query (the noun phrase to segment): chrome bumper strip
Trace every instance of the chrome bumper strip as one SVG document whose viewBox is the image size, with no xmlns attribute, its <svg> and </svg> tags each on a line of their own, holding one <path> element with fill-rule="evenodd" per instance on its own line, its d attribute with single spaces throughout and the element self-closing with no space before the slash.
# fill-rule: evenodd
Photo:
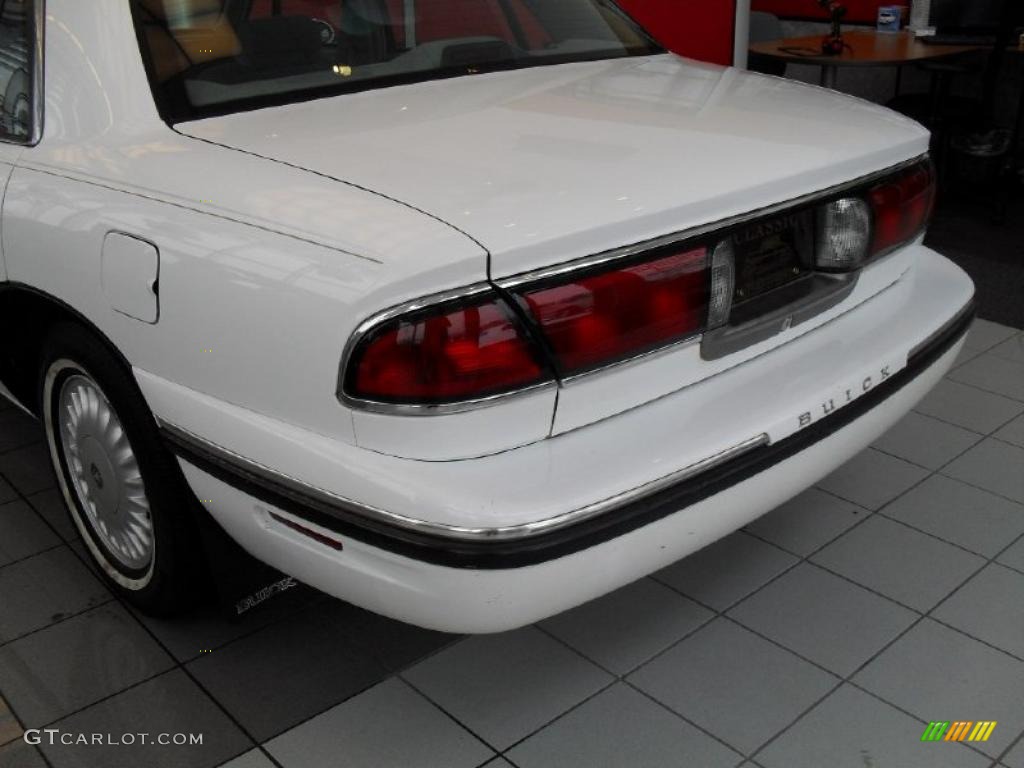
<svg viewBox="0 0 1024 768">
<path fill-rule="evenodd" d="M 711 469 L 749 451 L 767 444 L 769 436 L 761 434 L 651 482 L 551 518 L 506 527 L 466 527 L 435 523 L 388 511 L 356 501 L 303 482 L 293 477 L 251 460 L 201 437 L 188 430 L 158 418 L 158 424 L 166 440 L 181 457 L 191 463 L 213 464 L 253 484 L 264 487 L 298 502 L 310 504 L 343 520 L 359 518 L 422 535 L 460 541 L 517 541 L 559 530 L 644 498 Z"/>
</svg>

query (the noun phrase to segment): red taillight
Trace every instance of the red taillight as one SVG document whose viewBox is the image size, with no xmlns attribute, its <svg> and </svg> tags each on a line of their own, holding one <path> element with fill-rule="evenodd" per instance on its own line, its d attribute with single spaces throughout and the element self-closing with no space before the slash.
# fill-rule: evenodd
<svg viewBox="0 0 1024 768">
<path fill-rule="evenodd" d="M 388 321 L 374 328 L 358 342 L 351 355 L 345 389 L 347 395 L 359 399 L 392 403 L 431 404 L 479 398 L 529 386 L 549 377 L 508 306 L 494 294 L 488 293 L 456 304 L 442 305 Z"/>
<path fill-rule="evenodd" d="M 872 256 L 882 254 L 908 242 L 924 230 L 931 214 L 935 193 L 935 178 L 931 163 L 920 163 L 877 185 L 868 191 L 868 199 L 874 213 L 874 235 L 871 252 Z"/>
<path fill-rule="evenodd" d="M 465 404 L 579 374 L 655 351 L 712 329 L 719 339 L 705 339 L 701 355 L 712 360 L 776 332 L 778 314 L 808 307 L 875 258 L 909 243 L 925 229 L 935 200 L 935 173 L 926 159 L 881 177 L 826 191 L 805 204 L 795 203 L 778 215 L 766 214 L 722 223 L 721 228 L 669 246 L 658 244 L 642 255 L 629 251 L 605 254 L 602 258 L 518 276 L 487 288 L 474 288 L 460 300 L 426 299 L 404 314 L 388 313 L 358 334 L 346 359 L 341 396 L 364 406 Z"/>
<path fill-rule="evenodd" d="M 562 375 L 568 375 L 633 356 L 694 334 L 702 329 L 707 315 L 708 295 L 708 248 L 702 247 L 606 271 L 572 276 L 569 281 L 551 283 L 519 292 L 549 345 Z"/>
</svg>

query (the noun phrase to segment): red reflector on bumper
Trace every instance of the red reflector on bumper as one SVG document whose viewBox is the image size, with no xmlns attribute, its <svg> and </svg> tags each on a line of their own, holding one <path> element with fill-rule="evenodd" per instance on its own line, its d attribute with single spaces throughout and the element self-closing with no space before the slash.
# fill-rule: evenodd
<svg viewBox="0 0 1024 768">
<path fill-rule="evenodd" d="M 270 513 L 271 518 L 277 522 L 322 544 L 337 551 L 343 551 L 343 544 L 339 541 L 312 530 L 296 522 L 273 513 Z"/>
</svg>

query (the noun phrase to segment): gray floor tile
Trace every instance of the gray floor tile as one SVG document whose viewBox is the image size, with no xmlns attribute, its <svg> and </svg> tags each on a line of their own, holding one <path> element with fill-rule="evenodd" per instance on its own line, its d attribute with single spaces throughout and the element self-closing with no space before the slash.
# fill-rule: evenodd
<svg viewBox="0 0 1024 768">
<path fill-rule="evenodd" d="M 26 496 L 30 495 L 49 488 L 56 487 L 56 482 L 51 469 L 48 452 L 45 444 L 38 443 L 0 454 L 0 472 L 12 486 Z"/>
<path fill-rule="evenodd" d="M 877 515 L 847 533 L 812 558 L 814 562 L 901 603 L 922 612 L 928 611 L 985 564 L 985 559 L 881 516 Z"/>
<path fill-rule="evenodd" d="M 965 345 L 958 354 L 952 366 L 953 369 L 966 363 L 985 352 L 985 350 L 969 347 Z"/>
<path fill-rule="evenodd" d="M 721 611 L 736 603 L 797 562 L 798 558 L 741 531 L 730 535 L 694 554 L 654 574 L 654 578 L 714 609 Z"/>
<path fill-rule="evenodd" d="M 102 580 L 102 571 L 89 552 L 84 542 L 80 538 L 68 543 L 68 547 L 93 575 Z"/>
<path fill-rule="evenodd" d="M 976 319 L 973 324 L 965 342 L 965 346 L 973 349 L 982 350 L 990 349 L 1018 333 L 1017 329 L 1004 325 L 981 319 Z"/>
<path fill-rule="evenodd" d="M 872 445 L 877 449 L 932 470 L 937 470 L 981 440 L 982 435 L 912 411 Z"/>
<path fill-rule="evenodd" d="M 514 766 L 502 757 L 497 757 L 485 764 L 482 768 L 514 768 Z"/>
<path fill-rule="evenodd" d="M 55 487 L 26 497 L 28 502 L 65 541 L 69 542 L 79 540 L 79 534 L 65 506 L 62 494 Z"/>
<path fill-rule="evenodd" d="M 393 678 L 337 706 L 269 742 L 265 748 L 285 768 L 318 768 L 342 763 L 346 768 L 376 768 L 380 766 L 416 766 L 420 768 L 475 768 L 493 756 L 494 752 L 402 681 Z"/>
<path fill-rule="evenodd" d="M 975 387 L 944 379 L 915 407 L 916 411 L 982 434 L 989 434 L 1020 414 L 1024 412 L 1024 403 L 980 390 Z"/>
<path fill-rule="evenodd" d="M 503 750 L 566 711 L 612 680 L 608 674 L 533 627 L 497 635 L 477 636 L 462 641 L 408 670 L 404 675 L 407 680 L 495 748 Z"/>
<path fill-rule="evenodd" d="M 625 674 L 712 618 L 714 614 L 663 585 L 650 579 L 642 579 L 608 595 L 543 622 L 543 628 L 616 675 Z"/>
<path fill-rule="evenodd" d="M 984 354 L 970 361 L 964 365 L 950 372 L 949 379 L 974 386 L 987 391 L 1020 401 L 1024 401 L 1024 362 L 1019 362 L 991 354 Z"/>
<path fill-rule="evenodd" d="M 700 766 L 704 768 L 735 766 L 742 761 L 742 757 L 622 683 L 618 683 L 558 720 L 510 751 L 509 759 L 520 768 L 663 768 L 670 766 Z"/>
<path fill-rule="evenodd" d="M 0 476 L 0 503 L 5 503 L 14 500 L 18 498 L 17 494 L 13 488 Z"/>
<path fill-rule="evenodd" d="M 942 743 L 921 743 L 920 738 L 927 723 L 917 720 L 849 685 L 844 685 L 755 757 L 766 768 L 883 768 L 988 768 L 989 761 L 960 744 Z"/>
<path fill-rule="evenodd" d="M 223 764 L 219 768 L 275 768 L 275 766 L 262 750 L 258 748 L 255 748 Z"/>
<path fill-rule="evenodd" d="M 31 507 L 19 500 L 0 505 L 0 567 L 59 545 L 61 541 Z"/>
<path fill-rule="evenodd" d="M 33 444 L 42 442 L 44 438 L 42 429 L 37 421 L 19 409 L 9 409 L 0 412 L 0 453 Z"/>
<path fill-rule="evenodd" d="M 751 628 L 832 671 L 844 676 L 855 670 L 912 623 L 916 617 L 913 612 L 809 564 L 801 564 L 730 611 L 729 615 Z"/>
<path fill-rule="evenodd" d="M 991 348 L 990 353 L 996 356 L 1002 357 L 1019 362 L 1024 363 L 1024 334 L 1017 334 L 1017 335 Z"/>
<path fill-rule="evenodd" d="M 314 605 L 330 602 L 330 598 L 312 589 L 300 584 L 255 609 L 238 616 L 230 615 L 220 604 L 204 605 L 187 615 L 168 618 L 150 617 L 133 610 L 137 618 L 150 630 L 178 661 L 186 662 L 197 658 L 203 653 L 216 650 L 233 641 L 252 634 L 271 624 L 308 609 Z"/>
<path fill-rule="evenodd" d="M 822 489 L 872 510 L 877 510 L 928 476 L 928 471 L 898 458 L 893 457 L 873 449 L 867 449 L 856 456 L 818 484 Z"/>
<path fill-rule="evenodd" d="M 4 610 L 0 612 L 0 642 L 5 642 L 27 633 L 44 627 L 69 615 L 77 614 L 111 599 L 109 592 L 86 569 L 66 546 L 39 554 L 0 569 L 0 593 L 4 600 Z"/>
<path fill-rule="evenodd" d="M 998 562 L 1022 572 L 1024 572 L 1024 538 L 1021 538 L 1003 553 L 1000 556 L 997 561 Z"/>
<path fill-rule="evenodd" d="M 23 732 L 23 728 L 18 720 L 10 710 L 4 698 L 0 695 L 0 746 L 21 738 Z"/>
<path fill-rule="evenodd" d="M 993 439 L 986 439 L 942 470 L 942 474 L 955 478 L 1018 502 L 1024 504 L 1024 449 Z"/>
<path fill-rule="evenodd" d="M 1021 739 L 1010 751 L 1003 759 L 1002 765 L 1006 768 L 1024 768 L 1024 739 Z"/>
<path fill-rule="evenodd" d="M 696 724 L 746 754 L 750 754 L 836 685 L 840 680 L 728 620 L 719 618 L 630 676 L 630 682 Z"/>
<path fill-rule="evenodd" d="M 19 740 L 0 747 L 0 768 L 48 768 L 37 747 L 30 745 L 19 739 Z"/>
<path fill-rule="evenodd" d="M 933 720 L 995 720 L 999 722 L 989 741 L 974 745 L 987 754 L 997 756 L 1024 727 L 1024 710 L 1020 705 L 1024 682 L 1024 664 L 1000 652 L 926 618 L 854 677 L 853 681 L 926 722 Z"/>
<path fill-rule="evenodd" d="M 811 488 L 749 525 L 745 529 L 756 535 L 802 557 L 807 556 L 863 519 L 868 512 L 855 504 L 827 493 L 817 488 Z"/>
<path fill-rule="evenodd" d="M 1022 415 L 1000 429 L 994 433 L 994 436 L 1002 440 L 1016 445 L 1020 447 L 1024 447 L 1024 415 Z"/>
<path fill-rule="evenodd" d="M 994 563 L 988 566 L 935 610 L 934 617 L 972 635 L 1024 659 L 1024 575 Z M 1020 689 L 1024 702 L 1024 684 Z"/>
<path fill-rule="evenodd" d="M 60 721 L 53 726 L 65 734 L 110 734 L 117 738 L 124 734 L 149 733 L 149 743 L 143 744 L 137 737 L 133 745 L 69 745 L 44 743 L 41 748 L 54 768 L 138 768 L 142 766 L 149 768 L 211 768 L 253 747 L 253 742 L 235 726 L 203 691 L 180 670 L 172 670 Z M 202 734 L 202 744 L 162 745 L 155 743 L 159 734 Z"/>
<path fill-rule="evenodd" d="M 257 740 L 266 740 L 378 683 L 396 670 L 428 654 L 450 641 L 450 637 L 395 622 L 338 601 L 329 601 L 196 659 L 186 666 L 204 686 Z"/>
<path fill-rule="evenodd" d="M 39 727 L 169 669 L 174 662 L 123 608 L 115 603 L 109 603 L 0 648 L 0 687 L 26 727 Z"/>
<path fill-rule="evenodd" d="M 1024 506 L 942 475 L 934 475 L 885 508 L 882 514 L 991 558 L 1024 532 Z"/>
</svg>

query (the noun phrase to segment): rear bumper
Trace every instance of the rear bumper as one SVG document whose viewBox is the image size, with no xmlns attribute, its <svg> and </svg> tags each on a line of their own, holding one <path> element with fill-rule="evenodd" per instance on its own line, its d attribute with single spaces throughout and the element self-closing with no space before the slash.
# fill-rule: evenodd
<svg viewBox="0 0 1024 768">
<path fill-rule="evenodd" d="M 973 315 L 968 278 L 938 255 L 921 248 L 921 264 L 885 297 L 870 301 L 816 333 L 816 344 L 842 344 L 842 339 L 821 336 L 865 321 L 862 313 L 885 310 L 882 300 L 898 305 L 892 320 L 905 316 L 913 331 L 893 329 L 888 343 L 879 340 L 877 324 L 872 334 L 856 336 L 846 346 L 862 344 L 863 358 L 852 369 L 865 374 L 817 392 L 807 410 L 788 407 L 786 419 L 734 428 L 732 445 L 745 448 L 707 462 L 683 463 L 703 471 L 661 474 L 679 481 L 647 484 L 614 499 L 596 513 L 573 519 L 565 516 L 581 509 L 568 481 L 563 496 L 548 501 L 560 505 L 565 524 L 532 529 L 527 526 L 459 527 L 393 525 L 386 517 L 366 516 L 358 506 L 210 446 L 185 431 L 170 427 L 164 433 L 180 457 L 187 479 L 214 516 L 248 551 L 286 572 L 329 593 L 396 618 L 442 630 L 476 632 L 500 631 L 534 621 L 605 593 L 679 559 L 758 517 L 823 477 L 873 441 L 916 403 L 951 367 Z M 598 441 L 617 434 L 621 450 L 636 451 L 645 413 L 678 406 L 684 392 L 574 434 L 571 439 Z M 508 453 L 465 462 L 486 481 L 508 470 Z M 451 481 L 452 463 L 409 462 L 434 470 L 438 482 Z M 340 540 L 341 551 L 317 542 L 288 523 Z M 786 355 L 773 353 L 754 363 L 770 369 L 786 362 Z M 595 464 L 588 469 L 597 477 L 613 471 L 615 465 Z M 792 369 L 793 390 L 802 398 L 800 369 Z M 548 472 L 559 473 L 554 453 L 547 451 Z M 548 450 L 542 443 L 509 454 Z M 519 483 L 534 483 L 536 476 L 522 475 Z M 534 518 L 542 522 L 559 519 L 559 515 Z M 821 403 L 825 415 L 811 413 Z M 854 381 L 863 390 L 851 395 Z M 787 353 L 800 360 L 799 348 Z"/>
</svg>

